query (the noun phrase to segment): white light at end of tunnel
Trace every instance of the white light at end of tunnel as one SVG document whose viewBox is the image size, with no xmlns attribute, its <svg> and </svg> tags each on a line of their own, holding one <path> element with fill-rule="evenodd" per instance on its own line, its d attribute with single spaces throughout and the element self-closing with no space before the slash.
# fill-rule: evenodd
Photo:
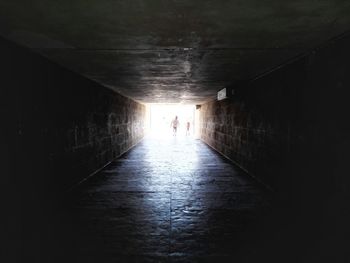
<svg viewBox="0 0 350 263">
<path fill-rule="evenodd" d="M 184 138 L 195 138 L 197 134 L 198 117 L 195 105 L 169 104 L 148 104 L 147 122 L 149 134 L 151 137 L 159 139 Z M 174 121 L 177 115 L 177 122 L 175 121 L 177 125 L 176 131 L 174 131 Z"/>
</svg>

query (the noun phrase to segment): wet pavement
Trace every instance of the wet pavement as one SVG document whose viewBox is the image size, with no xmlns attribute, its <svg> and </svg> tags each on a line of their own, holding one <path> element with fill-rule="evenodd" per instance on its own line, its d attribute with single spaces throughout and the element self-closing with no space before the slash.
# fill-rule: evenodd
<svg viewBox="0 0 350 263">
<path fill-rule="evenodd" d="M 99 173 L 74 190 L 74 197 L 71 201 L 71 217 L 74 221 L 75 237 L 70 239 L 75 255 L 75 262 L 198 262 L 229 261 L 240 254 L 249 253 L 254 232 L 258 227 L 261 218 L 270 208 L 269 195 L 265 189 L 237 167 L 200 141 L 192 138 L 174 138 L 147 138 L 122 157 L 113 162 Z"/>
</svg>

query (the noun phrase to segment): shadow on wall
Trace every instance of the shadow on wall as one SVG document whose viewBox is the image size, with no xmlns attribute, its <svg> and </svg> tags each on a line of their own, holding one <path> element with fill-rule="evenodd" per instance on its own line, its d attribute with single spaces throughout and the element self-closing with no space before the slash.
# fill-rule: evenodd
<svg viewBox="0 0 350 263">
<path fill-rule="evenodd" d="M 1 98 L 1 108 L 4 115 L 1 128 L 3 132 L 2 157 L 5 164 L 5 194 L 7 216 L 6 233 L 2 233 L 7 237 L 6 244 L 9 244 L 8 255 L 21 255 L 26 260 L 39 249 L 46 251 L 52 239 L 45 241 L 49 234 L 48 217 L 53 217 L 55 204 L 64 191 L 123 153 L 143 138 L 144 130 L 145 106 L 109 90 L 96 83 L 59 66 L 38 55 L 0 38 L 0 70 L 2 79 Z M 48 249 L 46 255 L 51 255 Z"/>
<path fill-rule="evenodd" d="M 271 242 L 262 242 L 260 252 L 256 255 L 275 255 L 270 259 L 287 261 L 281 255 L 294 255 L 286 262 L 345 262 L 350 260 L 345 248 L 346 240 L 345 232 L 349 233 L 348 221 L 350 212 L 347 203 L 350 197 L 349 156 L 350 136 L 349 107 L 350 67 L 350 35 L 346 34 L 271 72 L 235 88 L 235 95 L 231 100 L 213 101 L 201 106 L 201 139 L 237 163 L 252 175 L 273 188 L 280 208 L 274 218 L 268 219 L 281 229 L 273 234 L 268 227 L 265 234 Z"/>
<path fill-rule="evenodd" d="M 11 122 L 14 136 L 15 149 L 12 158 L 14 162 L 11 171 L 18 174 L 22 172 L 15 170 L 25 166 L 26 179 L 34 180 L 40 174 L 45 173 L 44 178 L 40 178 L 38 183 L 42 180 L 52 180 L 52 185 L 59 186 L 63 190 L 68 188 L 126 151 L 143 137 L 145 106 L 111 91 L 104 87 L 57 65 L 36 54 L 1 39 L 1 48 L 2 58 L 1 63 L 5 92 L 7 117 Z"/>
</svg>

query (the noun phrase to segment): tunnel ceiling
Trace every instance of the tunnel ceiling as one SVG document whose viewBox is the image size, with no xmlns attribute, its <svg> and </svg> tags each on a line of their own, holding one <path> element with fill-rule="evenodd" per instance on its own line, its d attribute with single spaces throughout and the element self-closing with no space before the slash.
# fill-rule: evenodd
<svg viewBox="0 0 350 263">
<path fill-rule="evenodd" d="M 31 48 L 57 62 L 122 94 L 142 102 L 176 102 L 201 103 L 215 96 L 217 91 L 236 80 L 252 78 L 325 41 L 348 30 L 350 26 L 350 0 L 311 0 L 307 1 L 293 0 L 288 1 L 274 0 L 267 1 L 253 0 L 149 0 L 64 0 L 56 1 L 34 0 L 29 1 L 17 0 L 0 0 L 0 34 L 4 37 Z"/>
</svg>

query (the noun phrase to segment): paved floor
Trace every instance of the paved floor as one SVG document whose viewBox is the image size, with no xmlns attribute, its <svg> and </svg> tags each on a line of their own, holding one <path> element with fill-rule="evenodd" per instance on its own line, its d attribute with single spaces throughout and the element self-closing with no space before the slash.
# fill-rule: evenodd
<svg viewBox="0 0 350 263">
<path fill-rule="evenodd" d="M 238 168 L 200 141 L 189 138 L 177 138 L 163 139 L 147 138 L 121 158 L 115 161 L 94 177 L 75 190 L 72 205 L 72 215 L 76 224 L 75 250 L 79 251 L 75 262 L 178 262 L 229 261 L 243 251 L 248 254 L 253 232 L 261 217 L 270 207 L 267 193 L 253 180 Z"/>
</svg>

